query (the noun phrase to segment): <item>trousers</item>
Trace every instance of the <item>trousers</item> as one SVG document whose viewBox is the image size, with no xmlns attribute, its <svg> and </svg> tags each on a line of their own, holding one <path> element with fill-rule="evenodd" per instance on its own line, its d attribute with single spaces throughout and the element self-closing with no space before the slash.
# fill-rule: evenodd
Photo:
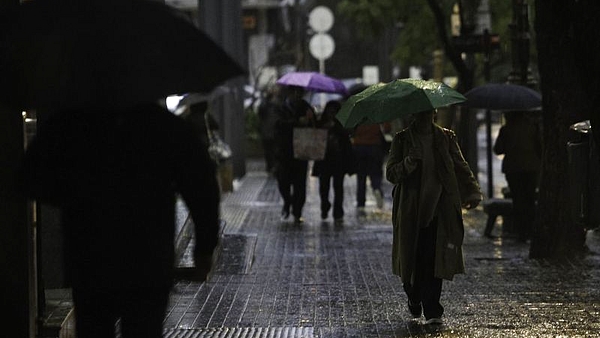
<svg viewBox="0 0 600 338">
<path fill-rule="evenodd" d="M 429 226 L 420 229 L 416 252 L 415 268 L 413 277 L 410 284 L 405 283 L 403 287 L 411 304 L 422 304 L 424 314 L 426 319 L 435 318 L 439 318 L 443 314 L 444 309 L 440 302 L 443 280 L 434 276 L 437 227 L 437 220 L 434 219 Z"/>
<path fill-rule="evenodd" d="M 342 172 L 340 173 L 335 173 L 331 175 L 324 174 L 319 177 L 319 190 L 321 205 L 321 211 L 325 216 L 331 208 L 331 204 L 329 200 L 329 196 L 331 184 L 333 180 L 333 190 L 334 194 L 333 203 L 333 215 L 334 219 L 341 219 L 344 215 L 343 205 L 344 197 L 344 191 L 343 186 L 345 174 Z"/>
<path fill-rule="evenodd" d="M 299 218 L 302 216 L 302 212 L 306 199 L 306 184 L 308 168 L 308 162 L 303 160 L 292 159 L 287 163 L 279 163 L 278 166 L 276 175 L 278 184 L 278 189 L 284 202 L 284 208 L 287 212 L 291 208 L 292 213 L 295 218 Z"/>
</svg>

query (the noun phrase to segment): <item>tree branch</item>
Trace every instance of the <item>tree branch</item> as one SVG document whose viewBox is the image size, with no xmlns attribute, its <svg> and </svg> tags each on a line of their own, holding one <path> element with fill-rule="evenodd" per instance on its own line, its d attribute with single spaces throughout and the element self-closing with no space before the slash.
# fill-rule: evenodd
<svg viewBox="0 0 600 338">
<path fill-rule="evenodd" d="M 466 91 L 472 88 L 473 84 L 473 73 L 467 66 L 461 57 L 460 53 L 455 49 L 453 44 L 450 39 L 446 26 L 446 16 L 439 4 L 436 0 L 427 0 L 428 4 L 434 15 L 435 20 L 440 41 L 441 41 L 446 55 L 459 75 L 459 83 L 463 86 L 462 90 Z"/>
</svg>

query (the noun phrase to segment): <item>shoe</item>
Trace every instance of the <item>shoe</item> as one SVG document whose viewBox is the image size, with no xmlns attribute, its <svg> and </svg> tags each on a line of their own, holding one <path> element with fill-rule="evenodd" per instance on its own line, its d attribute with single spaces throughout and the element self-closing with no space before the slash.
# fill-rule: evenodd
<svg viewBox="0 0 600 338">
<path fill-rule="evenodd" d="M 289 208 L 287 208 L 284 206 L 281 212 L 281 220 L 284 221 L 288 219 L 290 215 L 290 213 Z"/>
<path fill-rule="evenodd" d="M 425 322 L 426 325 L 442 325 L 443 323 L 442 319 L 438 317 L 434 317 L 427 319 Z"/>
<path fill-rule="evenodd" d="M 322 220 L 323 220 L 327 219 L 329 211 L 331 208 L 331 203 L 328 201 L 323 201 L 321 205 L 321 216 Z"/>
<path fill-rule="evenodd" d="M 358 207 L 357 210 L 357 216 L 360 217 L 365 217 L 366 215 L 365 207 L 364 206 L 362 207 Z"/>
<path fill-rule="evenodd" d="M 413 305 L 409 300 L 408 302 L 408 307 L 409 311 L 413 317 L 414 318 L 420 318 L 422 313 L 422 307 L 421 303 L 420 303 Z"/>
<path fill-rule="evenodd" d="M 296 224 L 300 224 L 304 223 L 304 219 L 301 217 L 295 217 L 294 219 L 294 223 Z"/>
<path fill-rule="evenodd" d="M 375 190 L 374 192 L 374 196 L 376 200 L 376 204 L 378 209 L 384 208 L 383 207 L 383 203 L 384 203 L 382 194 L 381 190 Z"/>
</svg>

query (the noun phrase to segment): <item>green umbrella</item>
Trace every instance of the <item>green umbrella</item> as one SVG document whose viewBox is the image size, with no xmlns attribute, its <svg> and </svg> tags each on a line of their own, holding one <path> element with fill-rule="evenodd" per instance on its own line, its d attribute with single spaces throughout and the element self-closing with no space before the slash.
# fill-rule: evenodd
<svg viewBox="0 0 600 338">
<path fill-rule="evenodd" d="M 381 83 L 370 86 L 363 91 L 351 96 L 342 106 L 336 117 L 345 128 L 353 128 L 360 124 L 374 124 L 393 120 L 406 115 L 430 110 L 466 101 L 463 95 L 445 84 L 438 82 L 407 78 L 408 79 L 398 79 L 388 83 Z"/>
</svg>

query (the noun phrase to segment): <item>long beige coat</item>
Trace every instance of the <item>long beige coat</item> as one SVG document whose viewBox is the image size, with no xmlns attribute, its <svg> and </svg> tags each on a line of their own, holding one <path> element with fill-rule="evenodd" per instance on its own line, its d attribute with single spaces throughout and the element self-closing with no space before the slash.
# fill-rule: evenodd
<svg viewBox="0 0 600 338">
<path fill-rule="evenodd" d="M 438 219 L 435 266 L 434 273 L 436 277 L 451 280 L 455 274 L 464 273 L 464 262 L 462 248 L 464 230 L 461 209 L 462 202 L 476 199 L 481 200 L 481 194 L 478 183 L 464 158 L 458 145 L 453 131 L 434 125 L 434 133 L 433 148 L 438 177 L 443 187 L 438 207 Z M 412 126 L 395 135 L 391 145 L 390 154 L 386 167 L 386 179 L 394 184 L 393 201 L 393 247 L 392 258 L 394 274 L 401 276 L 403 283 L 408 283 L 414 270 L 416 246 L 418 234 L 417 215 L 420 187 L 420 177 L 421 171 L 419 165 L 411 165 L 405 161 L 409 151 L 413 146 L 413 138 L 411 133 Z"/>
</svg>

